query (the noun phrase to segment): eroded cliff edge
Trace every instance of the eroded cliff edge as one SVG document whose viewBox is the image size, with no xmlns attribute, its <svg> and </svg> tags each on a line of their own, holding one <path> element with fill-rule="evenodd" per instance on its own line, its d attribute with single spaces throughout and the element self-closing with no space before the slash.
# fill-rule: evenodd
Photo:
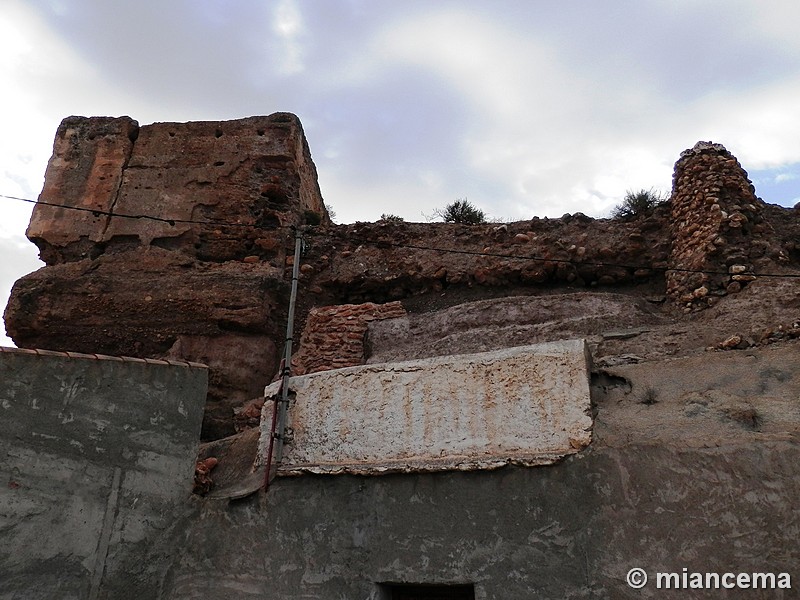
<svg viewBox="0 0 800 600">
<path fill-rule="evenodd" d="M 670 203 L 628 221 L 593 219 L 580 214 L 503 224 L 471 225 L 380 222 L 333 225 L 326 213 L 309 148 L 298 118 L 288 113 L 223 122 L 138 124 L 130 118 L 66 118 L 59 128 L 41 196 L 27 231 L 48 266 L 17 281 L 5 314 L 7 330 L 19 347 L 156 358 L 171 357 L 206 363 L 212 368 L 203 437 L 212 440 L 234 433 L 234 412 L 257 396 L 277 370 L 284 334 L 295 226 L 303 228 L 307 248 L 302 258 L 298 329 L 304 336 L 297 361 L 316 356 L 314 369 L 325 368 L 324 350 L 341 353 L 347 340 L 352 363 L 408 357 L 397 354 L 411 337 L 430 353 L 454 353 L 576 336 L 589 337 L 596 358 L 678 356 L 699 352 L 727 340 L 730 348 L 794 339 L 800 314 L 800 289 L 796 277 L 800 263 L 799 213 L 762 202 L 737 159 L 719 144 L 698 143 L 677 160 Z M 400 301 L 401 309 L 374 319 L 369 311 L 336 306 Z M 319 315 L 319 309 L 343 317 L 339 330 Z"/>
</svg>

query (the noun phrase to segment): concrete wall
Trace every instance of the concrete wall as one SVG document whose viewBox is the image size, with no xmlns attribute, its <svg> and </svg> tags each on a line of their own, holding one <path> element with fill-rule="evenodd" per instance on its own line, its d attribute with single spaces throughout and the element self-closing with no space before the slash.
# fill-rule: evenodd
<svg viewBox="0 0 800 600">
<path fill-rule="evenodd" d="M 190 495 L 207 385 L 207 370 L 203 365 L 0 348 L 0 569 L 0 598 L 49 599 L 156 598 L 175 534 L 174 523 Z"/>
<path fill-rule="evenodd" d="M 207 501 L 191 516 L 191 528 L 164 589 L 164 598 L 289 599 L 330 598 L 353 600 L 378 600 L 381 582 L 440 583 L 474 583 L 477 600 L 542 599 L 639 599 L 798 598 L 800 514 L 796 509 L 800 490 L 800 380 L 795 345 L 746 352 L 704 353 L 694 357 L 620 366 L 597 376 L 592 389 L 597 413 L 591 446 L 553 466 L 526 468 L 513 466 L 491 471 L 394 474 L 377 477 L 345 475 L 277 478 L 264 500 Z M 789 572 L 791 590 L 658 590 L 651 584 L 638 591 L 625 585 L 626 572 L 637 566 L 653 577 L 656 572 Z"/>
<path fill-rule="evenodd" d="M 365 600 L 382 599 L 380 583 L 474 584 L 476 600 L 527 599 L 796 598 L 800 563 L 798 498 L 800 494 L 800 374 L 795 343 L 754 350 L 704 353 L 689 357 L 620 365 L 595 374 L 591 390 L 596 414 L 591 446 L 554 465 L 532 468 L 511 466 L 489 471 L 283 477 L 274 481 L 269 492 L 234 501 L 188 498 L 194 444 L 180 412 L 181 398 L 197 433 L 200 415 L 189 410 L 190 398 L 202 397 L 202 371 L 168 366 L 3 353 L 0 435 L 3 485 L 0 494 L 0 598 L 286 599 L 327 598 Z M 625 574 L 634 566 L 655 572 L 788 572 L 792 590 L 633 590 L 625 584 Z M 73 425 L 78 438 L 64 434 Z"/>
</svg>

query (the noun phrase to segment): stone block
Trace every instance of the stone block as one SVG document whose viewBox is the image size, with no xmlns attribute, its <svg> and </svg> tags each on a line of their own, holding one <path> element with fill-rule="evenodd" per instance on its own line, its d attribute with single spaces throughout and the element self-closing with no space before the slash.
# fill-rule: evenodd
<svg viewBox="0 0 800 600">
<path fill-rule="evenodd" d="M 373 474 L 396 472 L 493 469 L 509 464 L 532 465 L 550 464 L 587 446 L 591 440 L 592 423 L 589 389 L 590 361 L 584 340 L 569 340 L 483 353 L 348 368 L 292 378 L 289 390 L 294 397 L 289 410 L 290 435 L 278 474 L 321 473 L 325 474 L 348 473 Z M 271 410 L 263 415 L 260 457 L 264 457 L 270 434 Z M 267 387 L 267 397 L 277 393 L 278 384 Z"/>
</svg>

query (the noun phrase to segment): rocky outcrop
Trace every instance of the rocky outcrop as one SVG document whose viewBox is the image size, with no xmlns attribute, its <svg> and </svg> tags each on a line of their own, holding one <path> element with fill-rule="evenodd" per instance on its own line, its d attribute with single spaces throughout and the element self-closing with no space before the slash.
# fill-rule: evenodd
<svg viewBox="0 0 800 600">
<path fill-rule="evenodd" d="M 154 246 L 188 253 L 201 260 L 217 262 L 240 259 L 250 255 L 279 257 L 281 244 L 273 238 L 278 227 L 302 224 L 308 212 L 316 215 L 315 221 L 327 220 L 314 165 L 298 118 L 287 113 L 222 122 L 160 123 L 140 127 L 131 119 L 68 117 L 58 129 L 40 201 L 51 205 L 37 205 L 27 232 L 48 265 L 95 257 L 108 251 Z M 144 214 L 158 220 L 135 218 Z"/>
<path fill-rule="evenodd" d="M 287 250 L 294 246 L 291 228 L 307 221 L 328 222 L 313 163 L 299 120 L 292 114 L 280 113 L 225 122 L 161 123 L 140 127 L 131 118 L 66 118 L 58 129 L 39 204 L 35 208 L 28 232 L 48 267 L 18 281 L 5 314 L 7 330 L 19 346 L 143 357 L 193 357 L 211 366 L 209 397 L 203 437 L 216 438 L 233 433 L 233 407 L 258 395 L 277 368 L 277 348 L 285 322 L 288 288 L 283 268 Z M 158 220 L 130 217 L 148 215 Z"/>
<path fill-rule="evenodd" d="M 415 316 L 469 301 L 500 297 L 563 294 L 528 306 L 526 344 L 568 331 L 573 335 L 597 335 L 616 328 L 649 326 L 675 317 L 674 305 L 693 313 L 744 287 L 757 274 L 800 265 L 798 212 L 761 203 L 737 160 L 719 145 L 700 144 L 683 155 L 676 165 L 672 202 L 627 220 L 593 219 L 579 213 L 512 223 L 472 225 L 383 221 L 340 226 L 330 224 L 318 186 L 316 172 L 299 120 L 293 114 L 281 113 L 224 122 L 138 124 L 130 118 L 66 118 L 58 129 L 44 187 L 27 232 L 48 266 L 17 281 L 5 313 L 6 329 L 18 346 L 150 358 L 179 358 L 208 364 L 211 368 L 203 438 L 211 440 L 235 433 L 237 413 L 247 425 L 247 407 L 276 373 L 284 340 L 293 257 L 294 227 L 302 225 L 306 248 L 301 260 L 296 333 L 302 336 L 293 365 L 301 372 L 363 363 L 371 351 L 363 335 L 371 321 L 375 343 L 390 326 L 376 321 L 409 313 L 410 332 L 423 321 Z M 737 322 L 736 331 L 688 334 L 677 347 L 711 345 L 750 326 Z M 472 322 L 466 308 L 460 318 L 434 329 L 428 348 L 443 352 L 446 331 Z M 568 310 L 574 292 L 602 312 L 589 318 Z M 505 344 L 503 331 L 470 336 L 474 344 Z M 776 315 L 774 322 L 790 322 L 788 315 Z M 643 347 L 654 339 L 642 333 Z M 337 306 L 369 304 L 369 309 Z M 667 342 L 655 344 L 669 355 Z M 663 304 L 665 290 L 674 303 Z M 509 311 L 508 302 L 494 311 Z"/>
</svg>

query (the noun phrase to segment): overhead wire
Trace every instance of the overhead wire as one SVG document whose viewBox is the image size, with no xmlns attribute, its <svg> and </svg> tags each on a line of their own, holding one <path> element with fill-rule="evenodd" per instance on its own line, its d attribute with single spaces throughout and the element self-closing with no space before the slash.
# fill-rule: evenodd
<svg viewBox="0 0 800 600">
<path fill-rule="evenodd" d="M 220 221 L 171 218 L 162 217 L 144 214 L 134 214 L 120 213 L 87 207 L 69 206 L 44 201 L 18 197 L 4 194 L 0 194 L 0 197 L 38 205 L 85 212 L 89 212 L 96 216 L 103 216 L 116 217 L 128 219 L 148 220 L 165 223 L 173 226 L 176 224 L 187 224 L 210 225 L 229 227 L 239 227 L 256 228 L 264 230 L 276 230 L 284 228 L 291 230 L 292 226 L 268 226 L 246 223 L 239 223 Z"/>
<path fill-rule="evenodd" d="M 674 267 L 659 267 L 597 261 L 588 261 L 560 258 L 547 258 L 539 256 L 500 253 L 452 248 L 446 248 L 416 244 L 393 242 L 384 239 L 376 240 L 350 235 L 347 241 L 381 247 L 388 247 L 484 257 L 545 263 L 566 264 L 577 266 L 585 266 L 633 270 L 646 268 L 652 271 L 715 275 L 730 275 L 728 271 Z M 69 206 L 3 194 L 0 197 L 24 202 L 69 210 L 88 212 L 98 215 L 131 219 L 151 220 L 172 225 L 183 224 L 210 225 L 224 227 L 236 227 L 272 231 L 283 229 L 297 229 L 294 225 L 267 226 L 250 223 L 239 223 L 223 221 L 186 219 L 174 219 L 144 214 L 127 214 L 82 207 Z M 800 279 L 800 273 L 761 273 L 749 272 L 745 274 L 765 278 Z M 311 230 L 304 232 L 310 236 L 322 235 L 322 233 Z"/>
</svg>

